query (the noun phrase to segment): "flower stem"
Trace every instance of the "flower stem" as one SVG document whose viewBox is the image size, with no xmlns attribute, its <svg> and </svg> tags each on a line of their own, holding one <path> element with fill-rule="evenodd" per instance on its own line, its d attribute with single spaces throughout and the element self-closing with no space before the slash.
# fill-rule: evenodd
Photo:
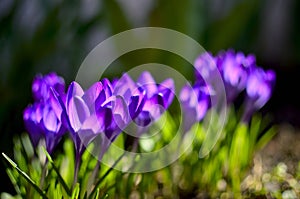
<svg viewBox="0 0 300 199">
<path fill-rule="evenodd" d="M 89 181 L 88 182 L 87 188 L 88 192 L 89 195 L 91 191 L 92 189 L 90 188 L 92 188 L 95 181 L 96 181 L 96 177 L 98 176 L 100 168 L 100 160 L 98 160 L 96 165 L 92 173 Z"/>
<path fill-rule="evenodd" d="M 75 166 L 74 175 L 74 179 L 72 189 L 74 189 L 76 184 L 78 180 L 78 175 L 80 164 L 80 156 L 81 156 L 79 152 L 76 152 L 75 159 Z"/>
<path fill-rule="evenodd" d="M 44 185 L 45 177 L 46 177 L 47 169 L 48 160 L 46 157 L 44 164 L 42 166 L 42 172 L 40 182 L 40 188 L 42 189 Z"/>
<path fill-rule="evenodd" d="M 97 190 L 97 189 L 101 183 L 114 168 L 120 161 L 126 153 L 124 152 L 114 163 L 106 172 L 96 183 L 93 190 L 92 191 L 88 198 L 91 199 L 93 195 L 94 195 Z"/>
</svg>

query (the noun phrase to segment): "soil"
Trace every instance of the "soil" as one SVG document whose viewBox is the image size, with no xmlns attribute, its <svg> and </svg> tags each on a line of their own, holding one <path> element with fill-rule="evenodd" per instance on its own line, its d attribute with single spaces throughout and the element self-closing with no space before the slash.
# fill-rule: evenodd
<svg viewBox="0 0 300 199">
<path fill-rule="evenodd" d="M 286 124 L 282 124 L 279 128 L 279 130 L 275 137 L 259 152 L 258 152 L 257 156 L 260 156 L 262 161 L 263 166 L 263 170 L 269 171 L 281 162 L 285 163 L 287 166 L 287 170 L 291 173 L 296 172 L 298 165 L 300 161 L 300 130 L 296 129 L 290 125 Z"/>
</svg>

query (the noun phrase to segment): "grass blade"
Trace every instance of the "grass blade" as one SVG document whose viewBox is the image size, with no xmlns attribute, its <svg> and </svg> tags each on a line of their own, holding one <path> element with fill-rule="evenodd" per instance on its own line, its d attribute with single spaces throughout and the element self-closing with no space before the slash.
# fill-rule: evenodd
<svg viewBox="0 0 300 199">
<path fill-rule="evenodd" d="M 70 197 L 72 193 L 71 190 L 66 183 L 62 177 L 59 171 L 59 170 L 54 163 L 54 162 L 51 157 L 49 153 L 48 153 L 44 147 L 43 146 L 43 150 L 45 154 L 46 155 L 48 160 L 56 173 L 58 177 L 59 182 L 60 182 L 65 190 Z"/>
<path fill-rule="evenodd" d="M 95 193 L 97 190 L 97 189 L 101 183 L 106 177 L 114 168 L 119 162 L 123 157 L 125 154 L 124 152 L 116 161 L 112 166 L 112 167 L 108 169 L 106 173 L 97 181 L 94 188 L 91 193 L 89 197 L 89 199 L 92 199 L 92 197 Z"/>
<path fill-rule="evenodd" d="M 5 159 L 13 168 L 17 170 L 17 172 L 27 180 L 33 187 L 42 197 L 42 198 L 47 199 L 49 198 L 45 195 L 44 191 L 41 190 L 29 176 L 18 167 L 16 163 L 9 158 L 6 154 L 2 153 L 2 155 Z"/>
</svg>

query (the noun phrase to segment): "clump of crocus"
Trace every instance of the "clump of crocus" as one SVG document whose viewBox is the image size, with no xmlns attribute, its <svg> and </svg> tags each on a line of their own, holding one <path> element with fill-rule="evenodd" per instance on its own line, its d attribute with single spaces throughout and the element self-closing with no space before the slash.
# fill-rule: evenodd
<svg viewBox="0 0 300 199">
<path fill-rule="evenodd" d="M 180 93 L 180 98 L 183 114 L 183 128 L 184 132 L 186 132 L 190 129 L 193 124 L 202 120 L 205 116 L 211 104 L 210 94 L 208 89 L 205 85 L 196 84 L 193 86 L 186 84 L 182 89 Z"/>
<path fill-rule="evenodd" d="M 77 82 L 72 82 L 69 87 L 67 92 L 65 104 L 61 104 L 64 110 L 66 125 L 74 142 L 75 148 L 76 167 L 75 168 L 75 179 L 77 179 L 77 175 L 80 163 L 81 156 L 88 144 L 92 141 L 100 134 L 104 134 L 104 138 L 106 138 L 107 142 L 112 141 L 125 125 L 128 121 L 128 113 L 126 105 L 123 98 L 119 96 L 113 96 L 112 86 L 108 80 L 106 78 L 101 82 L 96 82 L 88 89 L 84 91 Z M 100 147 L 102 156 L 108 145 L 107 143 L 102 143 Z"/>
<path fill-rule="evenodd" d="M 203 53 L 195 60 L 194 67 L 195 65 L 196 83 L 192 86 L 186 86 L 181 89 L 180 100 L 181 101 L 184 114 L 184 130 L 187 131 L 194 123 L 202 120 L 209 108 L 215 106 L 211 102 L 211 98 L 219 95 L 217 86 L 212 84 L 216 79 L 216 73 L 219 73 L 222 79 L 225 89 L 227 104 L 232 104 L 238 96 L 246 89 L 246 95 L 244 99 L 244 115 L 241 121 L 248 122 L 253 113 L 258 110 L 270 99 L 276 77 L 275 72 L 271 70 L 265 71 L 256 65 L 256 60 L 254 55 L 245 55 L 241 52 L 236 53 L 231 49 L 227 51 L 221 51 L 215 57 L 210 53 Z M 186 116 L 188 115 L 193 115 L 193 117 Z"/>
<path fill-rule="evenodd" d="M 52 153 L 55 147 L 59 142 L 62 136 L 66 131 L 62 121 L 62 109 L 57 98 L 55 92 L 60 93 L 63 97 L 64 93 L 64 81 L 62 77 L 58 76 L 54 73 L 49 74 L 44 76 L 39 75 L 34 79 L 32 87 L 33 94 L 35 101 L 33 105 L 29 105 L 24 111 L 23 117 L 26 129 L 29 133 L 32 142 L 35 147 L 39 144 L 40 139 L 44 139 L 46 143 L 46 148 L 49 153 Z"/>
<path fill-rule="evenodd" d="M 245 109 L 243 117 L 243 121 L 247 122 L 250 118 L 253 113 L 263 107 L 271 97 L 276 78 L 276 74 L 273 70 L 269 70 L 265 71 L 262 68 L 256 67 L 254 68 L 253 68 L 248 78 L 247 84 L 246 87 L 246 96 Z"/>
<path fill-rule="evenodd" d="M 32 89 L 33 97 L 35 101 L 43 101 L 48 99 L 50 95 L 51 91 L 51 89 L 55 90 L 60 96 L 64 95 L 65 89 L 65 83 L 64 79 L 56 74 L 56 73 L 53 72 L 43 76 L 40 74 L 36 75 L 36 76 L 33 81 L 32 85 Z"/>
<path fill-rule="evenodd" d="M 246 86 L 249 74 L 251 70 L 251 68 L 255 68 L 256 66 L 256 62 L 255 56 L 251 54 L 246 56 L 243 54 L 245 53 L 239 52 L 236 53 L 231 49 L 227 51 L 221 51 L 215 58 L 217 66 L 222 76 L 225 87 L 227 98 L 227 102 L 229 103 L 233 102 L 240 92 L 244 90 Z"/>
<path fill-rule="evenodd" d="M 169 78 L 160 83 L 156 83 L 151 74 L 147 70 L 141 74 L 135 83 L 126 73 L 119 79 L 115 81 L 114 86 L 114 94 L 122 95 L 128 105 L 131 118 L 134 122 L 141 126 L 148 126 L 152 122 L 158 119 L 162 114 L 170 105 L 174 97 L 175 88 L 173 80 Z"/>
<path fill-rule="evenodd" d="M 145 71 L 140 76 L 137 81 L 138 86 L 142 88 L 146 92 L 145 101 L 141 114 L 137 117 L 137 122 L 146 125 L 158 119 L 168 108 L 172 102 L 174 97 L 175 89 L 173 80 L 171 78 L 167 79 L 160 83 L 156 83 L 155 81 L 149 72 Z"/>
<path fill-rule="evenodd" d="M 35 103 L 27 107 L 24 112 L 24 121 L 32 140 L 33 145 L 36 146 L 41 138 L 45 138 L 47 151 L 51 153 L 67 129 L 69 131 L 75 147 L 75 156 L 76 162 L 74 179 L 77 179 L 77 175 L 80 163 L 81 156 L 88 145 L 95 139 L 100 146 L 97 146 L 99 151 L 98 158 L 100 160 L 112 141 L 118 136 L 121 131 L 133 121 L 142 126 L 146 126 L 160 117 L 161 114 L 168 108 L 172 101 L 174 96 L 174 83 L 172 79 L 168 79 L 159 84 L 156 83 L 149 72 L 143 72 L 136 83 L 125 73 L 122 77 L 111 84 L 107 78 L 95 83 L 87 90 L 83 90 L 79 84 L 75 81 L 70 84 L 66 93 L 64 93 L 64 80 L 53 72 L 44 76 L 38 75 L 34 80 L 32 87 Z"/>
</svg>

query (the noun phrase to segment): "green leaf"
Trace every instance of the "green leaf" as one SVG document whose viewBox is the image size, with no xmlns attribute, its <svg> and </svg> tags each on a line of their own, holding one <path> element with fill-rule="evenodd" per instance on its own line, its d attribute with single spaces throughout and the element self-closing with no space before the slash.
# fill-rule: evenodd
<svg viewBox="0 0 300 199">
<path fill-rule="evenodd" d="M 95 194 L 95 199 L 98 199 L 99 198 L 99 194 L 100 190 L 101 189 L 97 188 L 96 195 Z M 108 194 L 106 194 L 101 198 L 108 198 L 105 196 L 108 196 Z"/>
<path fill-rule="evenodd" d="M 2 153 L 2 154 L 6 160 L 10 163 L 13 168 L 17 168 L 17 164 L 10 159 L 6 154 Z"/>
<path fill-rule="evenodd" d="M 21 196 L 13 196 L 8 193 L 4 193 L 6 192 L 2 193 L 1 194 L 1 199 L 22 199 Z"/>
<path fill-rule="evenodd" d="M 65 180 L 69 187 L 71 187 L 73 183 L 74 179 L 75 158 L 74 154 L 75 154 L 74 150 L 74 146 L 72 140 L 68 139 L 66 139 L 64 143 L 64 151 L 65 153 L 62 159 L 62 163 L 60 165 L 60 172 L 62 176 Z"/>
<path fill-rule="evenodd" d="M 175 134 L 174 136 L 175 129 L 174 131 L 175 127 L 174 118 L 170 116 L 170 115 L 167 111 L 163 114 L 162 118 L 164 118 L 164 120 L 162 124 L 159 125 L 162 126 L 163 126 L 162 131 L 162 136 L 165 142 L 167 143 L 171 141 L 174 138 Z"/>
<path fill-rule="evenodd" d="M 22 134 L 21 137 L 22 144 L 25 152 L 27 156 L 29 159 L 33 157 L 34 155 L 34 150 L 29 137 L 28 134 Z"/>
<path fill-rule="evenodd" d="M 80 188 L 80 184 L 78 183 L 76 183 L 75 187 L 72 194 L 72 199 L 78 199 L 79 198 Z"/>
<path fill-rule="evenodd" d="M 21 195 L 21 191 L 16 178 L 13 174 L 12 170 L 8 168 L 7 167 L 6 171 L 15 189 L 18 194 Z"/>
<path fill-rule="evenodd" d="M 16 163 L 9 158 L 6 154 L 2 153 L 2 155 L 5 159 L 13 168 L 17 170 L 18 173 L 26 179 L 26 181 L 30 183 L 35 190 L 39 193 L 41 197 L 45 199 L 49 198 L 45 195 L 44 191 L 42 191 L 28 175 L 19 168 L 18 167 Z"/>
<path fill-rule="evenodd" d="M 71 190 L 66 183 L 60 173 L 59 170 L 54 163 L 54 162 L 51 157 L 49 153 L 48 153 L 44 147 L 43 146 L 43 150 L 46 156 L 57 175 L 58 177 L 59 182 L 60 182 L 65 190 L 70 197 L 71 193 Z"/>
<path fill-rule="evenodd" d="M 232 182 L 234 192 L 239 192 L 240 190 L 240 181 L 243 167 L 249 163 L 249 155 L 248 157 L 249 151 L 249 146 L 248 129 L 246 125 L 242 123 L 238 125 L 233 137 L 230 150 L 229 159 L 229 170 Z"/>
<path fill-rule="evenodd" d="M 277 130 L 276 126 L 271 127 L 265 134 L 264 132 L 264 134 L 258 141 L 256 145 L 256 148 L 254 149 L 258 150 L 263 148 L 274 136 L 274 134 L 275 136 L 277 132 L 276 128 Z"/>
<path fill-rule="evenodd" d="M 249 152 L 253 153 L 255 149 L 255 147 L 257 140 L 259 134 L 261 129 L 262 118 L 260 114 L 256 114 L 252 117 L 251 124 L 249 132 L 250 130 L 249 138 L 250 136 L 250 143 L 249 141 L 250 149 L 251 151 Z"/>
<path fill-rule="evenodd" d="M 89 199 L 91 199 L 93 195 L 94 195 L 97 190 L 97 189 L 103 181 L 109 174 L 119 162 L 120 160 L 121 162 L 121 160 L 125 154 L 125 151 L 115 162 L 105 173 L 95 184 L 95 186 L 91 193 L 89 197 Z"/>
</svg>

